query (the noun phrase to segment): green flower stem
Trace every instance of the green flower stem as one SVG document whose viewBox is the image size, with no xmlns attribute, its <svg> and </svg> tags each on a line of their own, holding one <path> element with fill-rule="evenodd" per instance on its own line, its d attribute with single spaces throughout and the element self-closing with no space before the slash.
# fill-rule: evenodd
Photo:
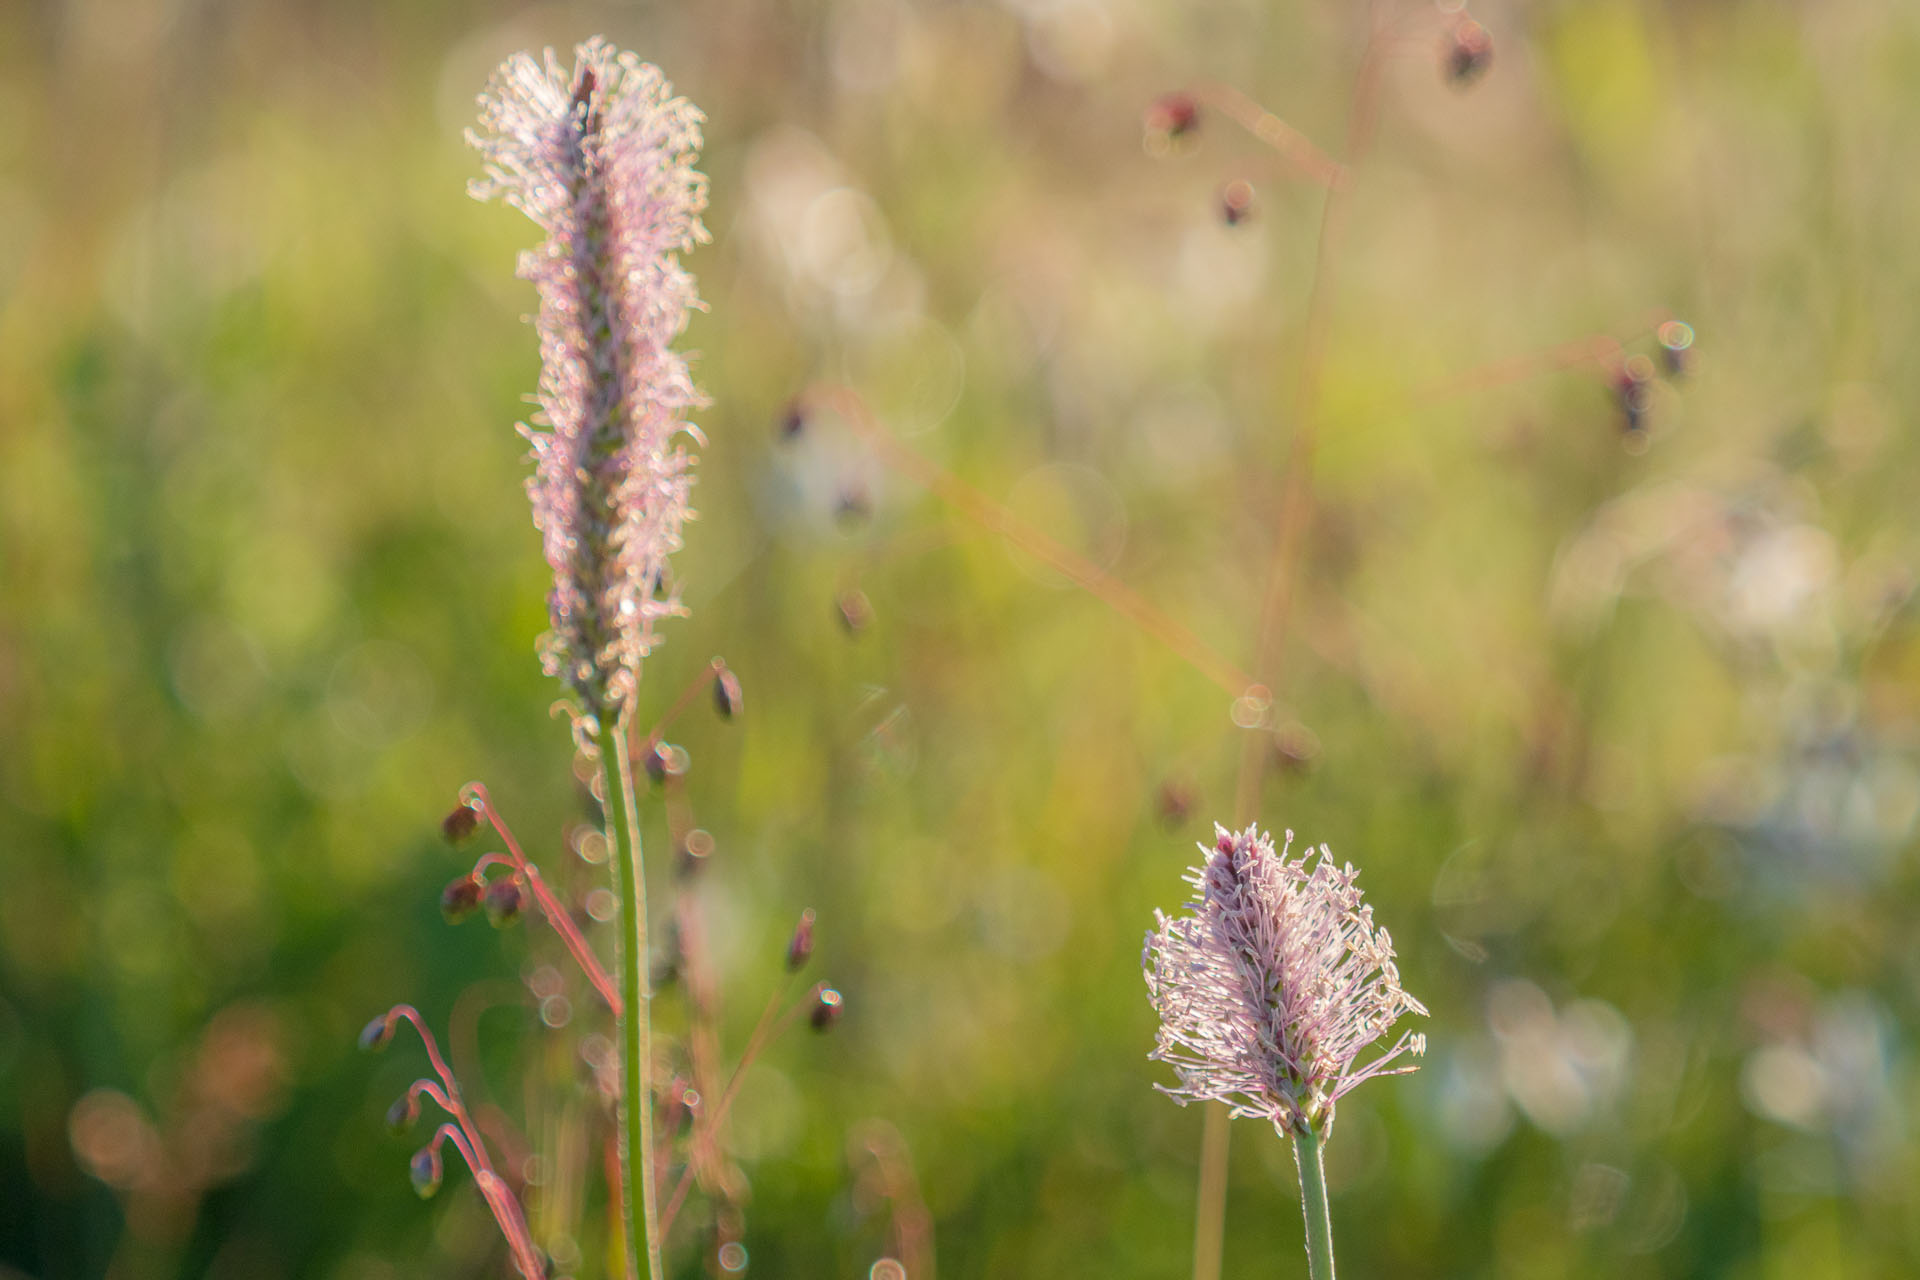
<svg viewBox="0 0 1920 1280">
<path fill-rule="evenodd" d="M 600 737 L 605 808 L 614 879 L 621 906 L 620 962 L 622 1082 L 619 1147 L 627 1269 L 631 1280 L 664 1280 L 658 1227 L 652 1128 L 650 992 L 647 979 L 648 951 L 646 891 L 631 766 L 623 721 Z M 644 1240 L 646 1270 L 640 1269 L 641 1245 Z"/>
<path fill-rule="evenodd" d="M 1322 1155 L 1322 1136 L 1303 1126 L 1295 1131 L 1293 1142 L 1301 1189 L 1310 1280 L 1334 1280 L 1335 1274 L 1330 1217 Z"/>
</svg>

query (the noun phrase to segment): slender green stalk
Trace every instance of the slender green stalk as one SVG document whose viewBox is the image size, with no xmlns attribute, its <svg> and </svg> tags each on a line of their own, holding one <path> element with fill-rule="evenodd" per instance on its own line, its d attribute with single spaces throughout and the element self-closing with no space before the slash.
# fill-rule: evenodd
<svg viewBox="0 0 1920 1280">
<path fill-rule="evenodd" d="M 1196 1212 L 1193 1276 L 1200 1280 L 1217 1280 L 1221 1273 L 1228 1169 L 1227 1154 L 1230 1137 L 1230 1111 L 1224 1104 L 1208 1102 L 1205 1106 Z"/>
<path fill-rule="evenodd" d="M 1307 1127 L 1296 1130 L 1293 1141 L 1302 1197 L 1310 1280 L 1334 1280 L 1335 1274 L 1330 1217 L 1322 1155 L 1323 1145 L 1321 1136 Z"/>
<path fill-rule="evenodd" d="M 600 736 L 605 808 L 615 887 L 621 902 L 620 964 L 622 1084 L 618 1145 L 627 1265 L 630 1280 L 664 1280 L 657 1217 L 652 1126 L 650 991 L 647 979 L 648 947 L 645 878 L 637 824 L 637 807 L 623 721 Z M 644 1272 L 640 1265 L 642 1241 L 646 1262 Z"/>
</svg>

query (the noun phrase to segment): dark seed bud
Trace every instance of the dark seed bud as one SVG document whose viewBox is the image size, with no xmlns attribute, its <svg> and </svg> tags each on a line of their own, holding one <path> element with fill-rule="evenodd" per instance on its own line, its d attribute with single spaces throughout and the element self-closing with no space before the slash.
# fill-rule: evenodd
<svg viewBox="0 0 1920 1280">
<path fill-rule="evenodd" d="M 1236 226 L 1250 219 L 1254 212 L 1254 191 L 1250 183 L 1243 180 L 1234 180 L 1224 185 L 1219 198 L 1220 215 L 1227 226 Z"/>
<path fill-rule="evenodd" d="M 1650 403 L 1654 372 L 1651 361 L 1644 356 L 1634 356 L 1627 360 L 1614 376 L 1612 386 L 1623 431 L 1630 435 L 1641 431 L 1645 425 L 1645 416 Z"/>
<path fill-rule="evenodd" d="M 851 589 L 840 594 L 835 601 L 843 625 L 849 634 L 857 634 L 863 631 L 871 624 L 873 616 L 871 605 L 865 593 L 857 589 Z"/>
<path fill-rule="evenodd" d="M 650 968 L 651 985 L 656 992 L 677 982 L 681 974 L 684 949 L 676 916 L 669 916 L 657 950 L 654 954 Z"/>
<path fill-rule="evenodd" d="M 831 1028 L 840 1018 L 843 1006 L 843 997 L 836 989 L 823 985 L 816 989 L 815 1001 L 809 1016 L 810 1025 L 817 1031 L 823 1032 Z"/>
<path fill-rule="evenodd" d="M 1176 829 L 1185 823 L 1196 803 L 1193 788 L 1181 780 L 1168 780 L 1159 787 L 1157 800 L 1160 820 L 1168 829 Z"/>
<path fill-rule="evenodd" d="M 421 1148 L 410 1160 L 409 1172 L 410 1180 L 415 1191 L 423 1199 L 431 1198 L 439 1189 L 442 1179 L 442 1162 L 438 1150 L 432 1146 Z"/>
<path fill-rule="evenodd" d="M 440 898 L 440 906 L 445 920 L 451 924 L 457 924 L 469 918 L 480 908 L 485 887 L 476 877 L 469 875 L 455 879 L 444 888 Z"/>
<path fill-rule="evenodd" d="M 1683 322 L 1675 320 L 1662 323 L 1657 332 L 1662 362 L 1668 375 L 1676 378 L 1684 376 L 1692 368 L 1694 332 L 1691 327 Z"/>
<path fill-rule="evenodd" d="M 484 905 L 490 923 L 497 928 L 505 928 L 517 923 L 524 909 L 525 895 L 520 885 L 511 877 L 504 876 L 488 883 L 484 891 Z"/>
<path fill-rule="evenodd" d="M 803 911 L 791 938 L 786 957 L 788 972 L 796 972 L 803 968 L 811 957 L 814 947 L 814 932 L 815 912 L 810 908 Z"/>
<path fill-rule="evenodd" d="M 651 780 L 658 785 L 670 777 L 679 777 L 685 774 L 690 764 L 690 758 L 684 748 L 663 742 L 654 745 L 646 754 L 643 762 L 645 770 Z"/>
<path fill-rule="evenodd" d="M 1445 54 L 1445 75 L 1455 87 L 1468 88 L 1485 74 L 1491 64 L 1493 48 L 1490 34 L 1484 26 L 1463 14 L 1453 26 L 1448 38 Z"/>
<path fill-rule="evenodd" d="M 461 804 L 446 815 L 442 823 L 442 835 L 449 844 L 458 845 L 472 836 L 479 826 L 480 815 L 471 805 Z"/>
<path fill-rule="evenodd" d="M 743 707 L 743 691 L 739 679 L 731 669 L 723 667 L 717 674 L 714 682 L 713 691 L 716 709 L 723 718 L 730 720 L 741 714 Z"/>
<path fill-rule="evenodd" d="M 368 1023 L 359 1034 L 358 1045 L 362 1051 L 376 1051 L 384 1048 L 392 1041 L 393 1027 L 389 1015 L 382 1014 Z"/>
<path fill-rule="evenodd" d="M 697 874 L 707 863 L 715 847 L 715 842 L 710 832 L 701 828 L 695 828 L 686 833 L 680 847 L 676 868 L 683 879 Z"/>
<path fill-rule="evenodd" d="M 404 1134 L 417 1117 L 417 1106 L 411 1093 L 396 1100 L 388 1110 L 385 1117 L 385 1124 L 389 1131 L 396 1135 Z"/>
<path fill-rule="evenodd" d="M 1173 91 L 1163 95 L 1149 106 L 1144 114 L 1143 122 L 1148 134 L 1177 140 L 1196 131 L 1200 122 L 1200 106 L 1194 95 L 1185 91 Z"/>
<path fill-rule="evenodd" d="M 798 437 L 805 430 L 807 419 L 802 400 L 797 397 L 788 402 L 783 408 L 778 425 L 779 434 L 783 440 L 790 441 Z"/>
<path fill-rule="evenodd" d="M 850 485 L 840 493 L 836 502 L 835 513 L 838 520 L 844 528 L 853 528 L 862 524 L 870 517 L 872 510 L 872 499 L 865 486 Z"/>
<path fill-rule="evenodd" d="M 1318 737 L 1305 725 L 1293 720 L 1275 729 L 1272 741 L 1273 760 L 1276 766 L 1284 772 L 1297 775 L 1309 772 L 1320 755 L 1321 747 Z"/>
</svg>

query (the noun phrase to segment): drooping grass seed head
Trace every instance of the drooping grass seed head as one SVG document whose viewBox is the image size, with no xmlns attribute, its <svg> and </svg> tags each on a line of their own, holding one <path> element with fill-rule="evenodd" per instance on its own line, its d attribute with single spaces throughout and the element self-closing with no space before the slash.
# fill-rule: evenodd
<svg viewBox="0 0 1920 1280">
<path fill-rule="evenodd" d="M 1227 1103 L 1234 1115 L 1267 1119 L 1283 1133 L 1328 1128 L 1338 1100 L 1366 1079 L 1415 1069 L 1406 1058 L 1424 1053 L 1424 1037 L 1405 1033 L 1385 1052 L 1362 1064 L 1360 1057 L 1406 1013 L 1426 1014 L 1425 1008 L 1401 988 L 1390 935 L 1373 925 L 1371 906 L 1363 905 L 1353 866 L 1335 864 L 1323 845 L 1314 866 L 1290 854 L 1291 832 L 1280 849 L 1252 825 L 1238 834 L 1220 828 L 1207 861 L 1189 872 L 1195 895 L 1178 918 L 1157 912 L 1142 955 L 1147 988 L 1161 1023 L 1151 1059 L 1174 1066 L 1178 1084 L 1158 1087 L 1181 1103 L 1215 1100 Z"/>
<path fill-rule="evenodd" d="M 443 837 L 449 844 L 457 846 L 471 837 L 479 827 L 480 815 L 472 805 L 462 803 L 446 815 L 441 824 Z"/>
<path fill-rule="evenodd" d="M 1445 44 L 1443 62 L 1446 79 L 1457 88 L 1469 88 L 1487 73 L 1493 59 L 1493 44 L 1490 32 L 1480 23 L 1462 12 L 1450 26 Z"/>
<path fill-rule="evenodd" d="M 1655 372 L 1651 359 L 1643 355 L 1635 355 L 1624 361 L 1611 377 L 1611 390 L 1615 400 L 1622 432 L 1630 438 L 1645 430 L 1647 413 L 1652 403 Z"/>
<path fill-rule="evenodd" d="M 364 1052 L 372 1052 L 384 1049 L 391 1043 L 393 1036 L 393 1020 L 391 1014 L 383 1014 L 368 1022 L 359 1034 L 357 1041 L 359 1048 Z"/>
<path fill-rule="evenodd" d="M 829 1030 L 836 1024 L 842 1015 L 844 1002 L 841 993 L 832 987 L 823 984 L 816 988 L 813 1004 L 808 1016 L 810 1024 L 815 1031 L 822 1032 Z"/>
<path fill-rule="evenodd" d="M 518 53 L 501 65 L 480 101 L 479 125 L 467 138 L 484 158 L 485 176 L 469 185 L 478 199 L 500 198 L 528 215 L 547 237 L 520 258 L 519 274 L 536 286 L 542 368 L 535 415 L 524 429 L 535 465 L 527 490 L 553 579 L 542 664 L 575 696 L 583 713 L 609 725 L 629 705 L 659 620 L 685 612 L 664 569 L 690 513 L 691 457 L 684 442 L 701 440 L 683 415 L 703 403 L 683 358 L 671 348 L 699 298 L 678 256 L 704 240 L 705 178 L 693 169 L 703 116 L 670 88 L 657 69 L 597 38 L 577 47 L 570 73 L 548 49 L 543 62 Z"/>
<path fill-rule="evenodd" d="M 526 893 L 516 879 L 510 876 L 503 876 L 488 883 L 483 894 L 483 903 L 489 921 L 495 928 L 507 928 L 517 923 L 523 913 L 526 901 Z"/>
<path fill-rule="evenodd" d="M 1694 332 L 1691 326 L 1679 320 L 1669 320 L 1660 325 L 1656 334 L 1659 344 L 1662 363 L 1668 376 L 1678 378 L 1685 376 L 1692 369 Z"/>
<path fill-rule="evenodd" d="M 1163 94 L 1148 106 L 1142 116 L 1146 147 L 1151 154 L 1164 154 L 1173 143 L 1190 136 L 1198 130 L 1202 117 L 1200 102 L 1192 92 L 1177 90 Z"/>
<path fill-rule="evenodd" d="M 744 700 L 743 688 L 737 676 L 730 668 L 722 667 L 715 676 L 713 691 L 716 710 L 724 719 L 731 720 L 742 714 Z"/>
<path fill-rule="evenodd" d="M 679 846 L 676 870 L 682 879 L 690 879 L 697 875 L 708 865 L 715 848 L 715 842 L 710 832 L 703 828 L 694 828 L 686 833 Z"/>
<path fill-rule="evenodd" d="M 443 1176 L 442 1158 L 437 1143 L 418 1150 L 411 1159 L 409 1165 L 409 1177 L 414 1190 L 423 1199 L 431 1198 L 439 1190 Z"/>
<path fill-rule="evenodd" d="M 458 924 L 471 917 L 481 906 L 485 890 L 481 880 L 470 874 L 454 879 L 444 888 L 440 898 L 440 905 L 443 917 L 449 924 Z"/>
<path fill-rule="evenodd" d="M 841 623 L 849 635 L 858 635 L 871 625 L 873 618 L 872 605 L 864 592 L 856 588 L 842 592 L 836 598 L 836 607 Z"/>
<path fill-rule="evenodd" d="M 1235 179 L 1225 184 L 1221 190 L 1218 200 L 1219 213 L 1223 222 L 1229 227 L 1238 226 L 1252 218 L 1255 211 L 1255 194 L 1252 185 L 1243 179 Z"/>
<path fill-rule="evenodd" d="M 809 908 L 803 910 L 789 943 L 786 955 L 786 965 L 789 972 L 796 972 L 805 967 L 813 952 L 815 916 L 813 909 Z"/>
<path fill-rule="evenodd" d="M 405 1133 L 419 1117 L 419 1104 L 416 1096 L 410 1089 L 407 1094 L 395 1100 L 386 1113 L 384 1122 L 389 1131 L 397 1136 Z"/>
</svg>

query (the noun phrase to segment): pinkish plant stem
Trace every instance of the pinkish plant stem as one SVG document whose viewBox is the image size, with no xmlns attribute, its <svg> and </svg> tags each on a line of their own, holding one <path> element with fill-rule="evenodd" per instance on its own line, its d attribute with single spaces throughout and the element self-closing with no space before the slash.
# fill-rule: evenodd
<svg viewBox="0 0 1920 1280">
<path fill-rule="evenodd" d="M 696 1118 L 696 1131 L 692 1140 L 696 1144 L 717 1144 L 719 1129 L 748 1069 L 762 1051 L 782 1034 L 792 1023 L 799 1010 L 806 1007 L 805 1001 L 789 1007 L 785 1017 L 775 1018 L 792 985 L 790 980 L 771 999 L 749 1037 L 746 1047 L 723 1092 L 710 1108 L 703 1107 L 704 1118 Z M 662 1233 L 669 1230 L 690 1189 L 698 1162 L 697 1157 L 690 1157 L 660 1217 Z"/>
<path fill-rule="evenodd" d="M 515 1258 L 517 1268 L 530 1280 L 538 1280 L 546 1273 L 516 1200 L 492 1166 L 485 1143 L 462 1099 L 458 1083 L 423 1018 L 413 1006 L 401 1003 L 388 1012 L 388 1023 L 397 1018 L 407 1020 L 419 1034 L 438 1082 L 419 1080 L 409 1089 L 409 1099 L 424 1093 L 452 1118 L 452 1123 L 441 1125 L 430 1145 L 437 1147 L 443 1140 L 451 1140 L 469 1167 Z"/>
<path fill-rule="evenodd" d="M 511 863 L 526 884 L 543 916 L 558 935 L 589 981 L 617 1018 L 621 1016 L 623 1005 L 613 983 L 567 911 L 551 892 L 535 865 L 531 863 L 491 802 L 489 794 L 483 784 L 474 781 L 464 789 L 463 798 L 479 806 L 482 814 L 508 849 Z M 475 866 L 476 873 L 498 855 L 487 855 Z"/>
<path fill-rule="evenodd" d="M 666 732 L 691 704 L 695 697 L 726 669 L 726 662 L 716 655 L 703 670 L 690 680 L 667 710 L 644 738 L 630 748 L 632 755 L 643 760 L 663 739 Z"/>
<path fill-rule="evenodd" d="M 1020 519 L 1002 505 L 895 438 L 876 419 L 860 395 L 850 387 L 820 383 L 803 394 L 803 404 L 831 408 L 874 449 L 884 464 L 927 489 L 982 529 L 998 534 L 1074 582 L 1164 645 L 1232 697 L 1241 697 L 1256 682 L 1170 615 L 1152 604 L 1144 595 Z"/>
<path fill-rule="evenodd" d="M 620 960 L 622 1083 L 619 1148 L 627 1262 L 630 1275 L 664 1280 L 654 1174 L 651 1081 L 650 992 L 647 985 L 648 940 L 644 867 L 635 819 L 637 814 L 625 723 L 600 736 L 603 794 L 616 890 L 621 900 Z M 647 1269 L 639 1270 L 643 1247 Z"/>
</svg>

